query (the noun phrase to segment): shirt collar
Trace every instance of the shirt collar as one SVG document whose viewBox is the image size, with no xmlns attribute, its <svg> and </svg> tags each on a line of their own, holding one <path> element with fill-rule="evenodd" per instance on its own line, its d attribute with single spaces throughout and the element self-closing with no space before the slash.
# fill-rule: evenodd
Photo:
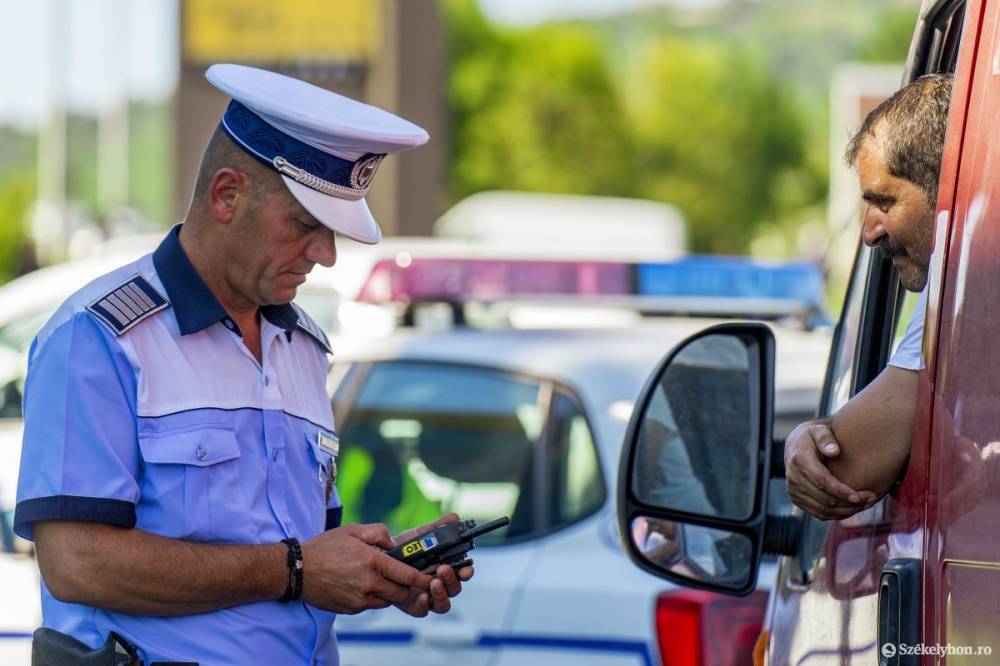
<svg viewBox="0 0 1000 666">
<path fill-rule="evenodd" d="M 153 263 L 171 303 L 181 334 L 186 335 L 200 331 L 213 324 L 227 318 L 228 314 L 208 288 L 188 258 L 179 241 L 179 233 L 182 225 L 178 224 L 167 235 L 153 254 Z M 261 315 L 273 324 L 282 328 L 290 338 L 298 323 L 298 315 L 290 303 L 276 305 L 267 305 L 260 308 Z"/>
</svg>

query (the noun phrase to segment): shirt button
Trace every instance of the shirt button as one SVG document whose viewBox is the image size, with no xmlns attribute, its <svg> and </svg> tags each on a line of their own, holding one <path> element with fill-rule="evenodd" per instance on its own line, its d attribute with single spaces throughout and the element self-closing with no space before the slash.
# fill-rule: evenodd
<svg viewBox="0 0 1000 666">
<path fill-rule="evenodd" d="M 264 382 L 265 386 L 269 386 L 269 378 L 266 374 L 264 377 Z"/>
<path fill-rule="evenodd" d="M 279 452 L 277 448 L 273 448 L 275 449 L 272 449 L 272 456 L 271 454 L 272 461 L 277 461 L 279 454 Z"/>
<path fill-rule="evenodd" d="M 203 446 L 199 445 L 196 450 L 196 458 L 200 461 L 204 461 L 207 456 L 207 451 Z"/>
</svg>

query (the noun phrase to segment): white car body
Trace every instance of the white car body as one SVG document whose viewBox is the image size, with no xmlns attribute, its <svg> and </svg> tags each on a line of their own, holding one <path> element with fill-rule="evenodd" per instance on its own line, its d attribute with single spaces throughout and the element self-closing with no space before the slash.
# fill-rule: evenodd
<svg viewBox="0 0 1000 666">
<path fill-rule="evenodd" d="M 683 338 L 712 323 L 705 319 L 660 319 L 648 325 L 619 311 L 621 326 L 609 330 L 459 331 L 436 335 L 402 332 L 377 340 L 349 336 L 335 342 L 335 378 L 351 363 L 399 358 L 416 358 L 432 362 L 469 364 L 528 374 L 568 386 L 583 404 L 597 450 L 607 495 L 603 508 L 574 525 L 521 543 L 473 551 L 477 572 L 449 614 L 417 620 L 391 610 L 339 617 L 336 626 L 345 665 L 395 663 L 416 659 L 425 664 L 451 663 L 503 665 L 539 663 L 605 666 L 658 662 L 653 616 L 656 596 L 670 587 L 630 565 L 618 542 L 613 503 L 619 453 L 631 405 L 656 362 Z M 158 236 L 84 260 L 40 270 L 0 288 L 0 336 L 8 325 L 40 327 L 61 302 L 89 281 L 155 248 Z M 410 251 L 457 257 L 470 252 L 467 242 L 431 241 L 415 245 L 390 241 L 376 251 L 344 244 L 336 268 L 316 270 L 300 290 L 300 301 L 318 322 L 335 331 L 339 305 L 354 296 L 374 262 L 387 256 L 403 262 Z M 0 553 L 0 575 L 5 591 L 0 606 L 0 664 L 29 664 L 31 632 L 41 624 L 38 572 L 28 542 L 17 541 L 17 553 Z M 830 343 L 827 331 L 808 333 L 775 326 L 778 339 L 778 411 L 807 416 L 816 403 Z M 10 519 L 14 506 L 23 427 L 19 418 L 0 419 L 0 508 Z M 20 349 L 0 349 L 0 382 L 23 380 L 27 342 Z M 771 584 L 766 572 L 760 577 L 765 588 Z"/>
<path fill-rule="evenodd" d="M 523 542 L 474 549 L 475 578 L 465 586 L 449 613 L 415 620 L 394 609 L 337 617 L 336 628 L 344 666 L 399 663 L 519 665 L 524 664 L 649 666 L 660 661 L 653 615 L 658 595 L 673 586 L 640 571 L 629 562 L 620 544 L 615 519 L 614 502 L 619 456 L 632 404 L 656 363 L 680 341 L 713 322 L 702 319 L 666 319 L 636 327 L 601 330 L 547 330 L 457 331 L 439 334 L 401 333 L 383 341 L 334 342 L 336 377 L 343 377 L 347 366 L 392 361 L 410 361 L 481 368 L 550 380 L 570 389 L 581 401 L 592 432 L 607 493 L 603 506 L 595 513 L 563 529 Z M 774 327 L 778 342 L 776 409 L 790 421 L 809 416 L 816 403 L 830 341 L 826 333 L 809 333 Z M 774 566 L 765 564 L 759 588 L 769 590 L 773 583 Z M 350 393 L 355 373 L 348 373 L 340 388 Z M 342 447 L 349 446 L 341 422 Z"/>
</svg>

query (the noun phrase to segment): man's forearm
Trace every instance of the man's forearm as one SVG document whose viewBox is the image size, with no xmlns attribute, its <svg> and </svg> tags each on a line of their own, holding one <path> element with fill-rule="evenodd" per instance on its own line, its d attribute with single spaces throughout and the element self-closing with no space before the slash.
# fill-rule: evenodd
<svg viewBox="0 0 1000 666">
<path fill-rule="evenodd" d="M 102 524 L 53 521 L 35 524 L 36 551 L 42 576 L 51 593 L 61 600 L 134 615 L 168 616 L 192 614 L 257 601 L 279 598 L 285 590 L 287 579 L 286 548 L 283 544 L 257 545 L 225 545 L 196 543 L 166 538 L 136 529 L 128 529 Z"/>
<path fill-rule="evenodd" d="M 831 471 L 840 481 L 857 490 L 872 490 L 878 497 L 889 491 L 909 456 L 914 418 L 916 413 L 917 372 L 889 366 L 870 385 L 844 405 L 830 420 L 830 427 L 841 449 L 841 454 L 827 463 Z"/>
</svg>

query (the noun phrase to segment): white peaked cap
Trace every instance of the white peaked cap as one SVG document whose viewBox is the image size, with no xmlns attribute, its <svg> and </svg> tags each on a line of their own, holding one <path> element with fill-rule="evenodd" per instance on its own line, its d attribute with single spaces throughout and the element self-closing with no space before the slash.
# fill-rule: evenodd
<svg viewBox="0 0 1000 666">
<path fill-rule="evenodd" d="M 234 141 L 257 159 L 279 171 L 290 192 L 317 220 L 337 233 L 363 243 L 374 244 L 381 240 L 381 232 L 364 199 L 379 164 L 386 155 L 422 145 L 430 138 L 425 130 L 387 111 L 343 96 L 294 78 L 258 68 L 231 64 L 215 64 L 207 70 L 206 77 L 211 84 L 233 99 L 222 120 L 222 127 Z"/>
</svg>

